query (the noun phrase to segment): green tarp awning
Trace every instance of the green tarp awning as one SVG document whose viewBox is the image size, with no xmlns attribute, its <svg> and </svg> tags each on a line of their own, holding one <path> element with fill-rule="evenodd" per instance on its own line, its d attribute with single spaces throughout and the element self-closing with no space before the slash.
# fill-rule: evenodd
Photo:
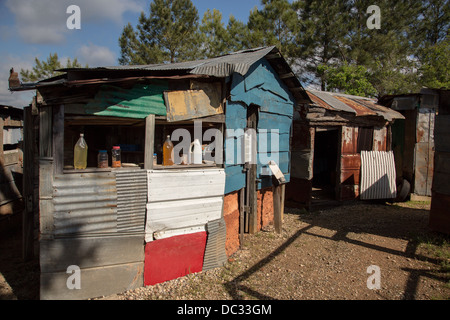
<svg viewBox="0 0 450 320">
<path fill-rule="evenodd" d="M 149 84 L 137 84 L 129 89 L 108 85 L 103 85 L 93 99 L 85 107 L 85 113 L 101 116 L 106 116 L 143 119 L 152 114 L 166 116 L 166 106 L 164 100 L 163 92 L 168 90 L 168 82 L 158 81 L 160 82 Z"/>
</svg>

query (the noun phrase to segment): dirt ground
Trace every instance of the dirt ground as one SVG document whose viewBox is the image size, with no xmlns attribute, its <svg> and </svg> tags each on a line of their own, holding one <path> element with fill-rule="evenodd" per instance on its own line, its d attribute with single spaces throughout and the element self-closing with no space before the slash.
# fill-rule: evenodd
<svg viewBox="0 0 450 320">
<path fill-rule="evenodd" d="M 428 230 L 429 209 L 430 203 L 410 202 L 390 204 L 370 204 L 358 202 L 309 213 L 300 209 L 285 208 L 282 234 L 276 234 L 272 226 L 254 235 L 245 235 L 243 247 L 231 257 L 224 267 L 190 275 L 160 284 L 101 298 L 111 300 L 194 300 L 271 299 L 294 300 L 433 300 L 450 299 L 450 237 L 433 233 Z M 24 263 L 20 261 L 20 246 L 13 249 L 21 241 L 6 241 L 1 239 L 0 272 L 4 279 L 0 284 L 0 298 L 36 299 L 38 295 L 39 268 L 36 262 Z M 368 269 L 377 265 L 379 273 Z M 380 282 L 372 281 L 378 273 Z M 372 287 L 379 283 L 379 290 Z"/>
</svg>

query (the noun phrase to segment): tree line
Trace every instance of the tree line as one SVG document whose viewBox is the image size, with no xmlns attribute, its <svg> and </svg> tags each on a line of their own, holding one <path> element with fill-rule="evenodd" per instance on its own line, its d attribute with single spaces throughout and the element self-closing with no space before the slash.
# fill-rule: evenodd
<svg viewBox="0 0 450 320">
<path fill-rule="evenodd" d="M 367 20 L 371 17 L 367 10 L 374 0 L 320 0 L 261 0 L 261 9 L 255 8 L 250 11 L 248 21 L 243 22 L 230 15 L 226 24 L 221 12 L 217 9 L 207 10 L 201 20 L 197 9 L 191 0 L 151 0 L 147 13 L 142 11 L 134 28 L 131 22 L 125 25 L 118 41 L 120 52 L 118 63 L 122 65 L 136 65 L 180 62 L 214 57 L 241 50 L 273 45 L 277 46 L 305 87 L 311 86 L 324 91 L 336 91 L 357 95 L 375 97 L 391 94 L 418 92 L 422 87 L 450 89 L 450 46 L 449 31 L 450 17 L 449 0 L 378 0 L 376 4 L 380 10 L 379 30 L 368 28 Z M 21 70 L 24 81 L 33 81 L 57 74 L 53 71 L 61 66 L 56 54 L 52 55 L 45 61 L 37 61 L 32 71 Z M 76 59 L 67 62 L 67 67 L 82 67 Z"/>
<path fill-rule="evenodd" d="M 200 21 L 198 11 L 191 0 L 153 0 L 150 4 L 148 13 L 142 12 L 135 28 L 130 22 L 125 26 L 119 40 L 121 53 L 119 64 L 144 64 L 169 63 L 203 59 L 245 49 L 273 45 L 277 46 L 305 86 L 314 85 L 323 91 L 337 91 L 366 96 L 377 96 L 418 91 L 421 87 L 449 88 L 449 68 L 450 47 L 448 29 L 450 20 L 448 0 L 426 0 L 418 1 L 390 0 L 376 1 L 381 13 L 380 29 L 368 29 L 367 22 L 369 15 L 366 9 L 375 2 L 371 0 L 314 1 L 310 0 L 261 0 L 261 9 L 255 8 L 250 11 L 246 24 L 231 15 L 226 25 L 220 11 L 216 9 L 207 10 Z"/>
</svg>

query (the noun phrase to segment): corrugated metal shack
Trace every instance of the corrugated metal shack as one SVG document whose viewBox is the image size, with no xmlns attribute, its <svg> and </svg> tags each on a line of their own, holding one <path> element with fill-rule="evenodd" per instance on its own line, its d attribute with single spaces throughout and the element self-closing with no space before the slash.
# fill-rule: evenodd
<svg viewBox="0 0 450 320">
<path fill-rule="evenodd" d="M 2 142 L 0 149 L 0 232 L 2 233 L 11 228 L 16 229 L 20 224 L 23 207 L 22 190 L 23 158 L 22 146 L 23 138 L 23 110 L 12 106 L 0 105 L 0 139 Z"/>
<path fill-rule="evenodd" d="M 436 118 L 434 136 L 435 145 L 434 166 L 434 174 L 432 186 L 432 195 L 430 213 L 430 228 L 435 231 L 450 234 L 450 146 L 450 90 L 434 90 L 439 94 L 438 111 Z"/>
<path fill-rule="evenodd" d="M 403 115 L 405 119 L 401 121 L 397 121 L 392 128 L 392 141 L 396 162 L 396 168 L 398 175 L 398 182 L 404 186 L 404 194 L 412 193 L 419 196 L 431 196 L 431 189 L 433 177 L 434 151 L 434 131 L 435 119 L 438 108 L 439 95 L 436 91 L 429 89 L 422 89 L 420 93 L 385 96 L 379 99 L 379 103 L 385 106 L 397 111 Z"/>
<path fill-rule="evenodd" d="M 294 104 L 307 102 L 309 98 L 276 47 L 263 47 L 205 60 L 171 64 L 75 69 L 64 69 L 65 75 L 32 84 L 24 84 L 11 90 L 37 90 L 42 99 L 38 99 L 39 135 L 39 179 L 41 299 L 82 299 L 115 293 L 171 279 L 190 273 L 224 265 L 227 257 L 239 249 L 240 239 L 244 232 L 256 232 L 263 226 L 272 222 L 279 231 L 281 220 L 282 184 L 290 181 L 290 138 Z M 205 141 L 224 142 L 224 151 L 219 149 L 213 160 L 200 165 L 185 165 L 161 166 L 163 141 L 168 134 L 176 141 L 176 129 L 188 130 L 192 137 Z M 116 145 L 121 145 L 123 168 L 97 168 L 96 158 L 98 150 L 109 149 Z M 89 149 L 87 170 L 73 170 L 73 148 L 80 133 L 84 133 Z M 81 269 L 81 289 L 76 289 L 76 267 Z M 208 138 L 208 129 L 217 129 L 221 134 Z M 281 172 L 281 179 L 274 179 L 271 172 Z M 158 165 L 153 163 L 153 153 L 157 153 Z M 256 131 L 256 140 L 250 138 Z"/>
<path fill-rule="evenodd" d="M 299 110 L 294 117 L 292 147 L 292 159 L 291 182 L 287 186 L 286 199 L 294 204 L 308 208 L 312 206 L 328 203 L 332 200 L 373 199 L 388 199 L 396 196 L 395 174 L 391 150 L 390 128 L 393 122 L 398 119 L 404 119 L 401 114 L 378 104 L 373 99 L 336 93 L 308 90 L 308 94 L 312 103 L 301 104 Z"/>
</svg>

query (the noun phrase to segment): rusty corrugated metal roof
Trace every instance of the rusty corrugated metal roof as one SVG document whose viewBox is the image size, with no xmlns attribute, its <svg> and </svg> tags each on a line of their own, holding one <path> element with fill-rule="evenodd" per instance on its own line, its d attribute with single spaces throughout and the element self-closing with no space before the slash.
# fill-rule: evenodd
<svg viewBox="0 0 450 320">
<path fill-rule="evenodd" d="M 403 115 L 396 111 L 385 107 L 376 103 L 376 100 L 370 98 L 337 93 L 327 92 L 312 90 L 307 90 L 307 93 L 312 101 L 315 105 L 330 110 L 352 113 L 358 117 L 365 116 L 380 116 L 389 121 L 396 119 L 404 119 Z"/>
</svg>

